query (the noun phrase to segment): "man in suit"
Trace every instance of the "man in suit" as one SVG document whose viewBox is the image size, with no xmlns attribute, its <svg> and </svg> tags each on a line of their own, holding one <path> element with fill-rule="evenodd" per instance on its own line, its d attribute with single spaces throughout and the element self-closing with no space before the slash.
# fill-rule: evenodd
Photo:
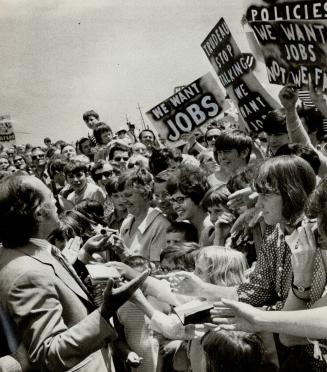
<svg viewBox="0 0 327 372">
<path fill-rule="evenodd" d="M 0 184 L 0 240 L 4 246 L 0 259 L 0 291 L 1 305 L 14 321 L 27 352 L 28 358 L 33 368 L 44 371 L 94 371 L 101 372 L 110 371 L 110 355 L 107 344 L 116 338 L 115 332 L 108 321 L 116 309 L 128 299 L 131 295 L 144 281 L 147 273 L 142 274 L 139 278 L 118 289 L 112 289 L 113 282 L 109 280 L 104 295 L 104 304 L 97 310 L 90 295 L 72 267 L 63 262 L 59 252 L 45 240 L 59 223 L 55 201 L 50 190 L 37 177 L 27 176 L 12 176 Z"/>
</svg>

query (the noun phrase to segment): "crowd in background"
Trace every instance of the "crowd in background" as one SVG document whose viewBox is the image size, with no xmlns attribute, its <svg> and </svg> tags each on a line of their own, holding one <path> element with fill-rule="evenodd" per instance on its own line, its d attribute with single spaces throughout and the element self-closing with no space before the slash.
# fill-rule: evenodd
<svg viewBox="0 0 327 372">
<path fill-rule="evenodd" d="M 327 371 L 326 285 L 327 257 L 327 137 L 323 129 L 323 121 L 327 116 L 327 97 L 314 89 L 310 93 L 315 106 L 308 107 L 299 99 L 297 90 L 288 85 L 278 94 L 283 108 L 272 111 L 266 116 L 261 133 L 247 134 L 234 124 L 228 126 L 228 120 L 213 120 L 202 129 L 183 136 L 184 145 L 173 148 L 150 129 L 144 129 L 137 135 L 133 123 L 115 133 L 93 110 L 83 113 L 83 120 L 91 132 L 73 144 L 61 140 L 54 143 L 47 137 L 39 147 L 14 145 L 0 150 L 0 239 L 3 246 L 0 258 L 0 275 L 7 270 L 6 252 L 38 236 L 26 219 L 19 219 L 29 205 L 37 222 L 37 203 L 23 193 L 24 180 L 34 176 L 48 188 L 59 216 L 60 223 L 47 225 L 47 241 L 61 252 L 96 306 L 103 309 L 105 287 L 93 283 L 86 265 L 99 264 L 116 269 L 125 281 L 136 280 L 143 271 L 149 274 L 140 288 L 121 302 L 108 321 L 118 335 L 110 343 L 110 363 L 117 372 L 132 371 L 158 372 L 162 371 L 225 372 L 252 371 Z M 36 322 L 46 314 L 51 325 L 51 307 L 38 313 L 33 306 L 28 314 L 18 312 L 16 296 L 23 287 L 8 295 L 12 289 L 0 284 L 2 312 L 15 323 L 13 327 L 14 343 L 3 342 L 1 363 L 7 363 L 9 358 L 16 360 L 21 371 L 37 369 L 53 371 L 66 370 L 65 357 L 72 362 L 74 353 L 67 355 L 55 351 L 53 359 L 43 349 L 59 332 L 54 324 L 41 336 Z M 196 324 L 183 325 L 173 309 L 200 298 L 213 306 L 210 313 Z M 10 192 L 17 196 L 9 204 L 3 195 Z M 25 323 L 34 331 L 21 332 Z M 74 341 L 78 347 L 78 336 Z"/>
</svg>

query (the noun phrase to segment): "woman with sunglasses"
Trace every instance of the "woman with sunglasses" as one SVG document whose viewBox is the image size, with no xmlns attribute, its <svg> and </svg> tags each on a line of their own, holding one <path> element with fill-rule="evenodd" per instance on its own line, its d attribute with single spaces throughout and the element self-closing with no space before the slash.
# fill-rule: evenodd
<svg viewBox="0 0 327 372">
<path fill-rule="evenodd" d="M 15 167 L 19 170 L 24 171 L 31 175 L 32 174 L 32 170 L 31 169 L 27 163 L 27 162 L 24 156 L 20 154 L 16 154 L 13 159 L 13 163 Z"/>
<path fill-rule="evenodd" d="M 166 245 L 166 230 L 170 223 L 163 215 L 160 210 L 151 207 L 153 196 L 154 183 L 152 174 L 144 168 L 136 168 L 132 170 L 124 172 L 118 179 L 118 190 L 121 194 L 128 211 L 128 215 L 123 222 L 120 231 L 121 237 L 132 255 L 140 255 L 155 262 L 160 262 L 160 253 Z"/>
<path fill-rule="evenodd" d="M 210 188 L 205 174 L 199 167 L 188 164 L 182 164 L 179 168 L 170 178 L 167 183 L 167 190 L 170 195 L 170 199 L 173 209 L 177 213 L 179 220 L 186 220 L 193 224 L 197 231 L 198 235 L 198 241 L 200 245 L 207 245 L 208 231 L 212 229 L 213 225 L 211 224 L 209 215 L 203 207 L 201 202 L 205 194 Z"/>
</svg>

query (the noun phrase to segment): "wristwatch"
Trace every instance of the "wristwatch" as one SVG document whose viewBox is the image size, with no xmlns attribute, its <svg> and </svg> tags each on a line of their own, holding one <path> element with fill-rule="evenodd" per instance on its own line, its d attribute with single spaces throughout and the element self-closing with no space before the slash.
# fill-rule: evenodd
<svg viewBox="0 0 327 372">
<path fill-rule="evenodd" d="M 292 288 L 296 290 L 301 293 L 308 291 L 311 289 L 311 286 L 307 287 L 300 286 L 296 286 L 292 281 Z"/>
</svg>

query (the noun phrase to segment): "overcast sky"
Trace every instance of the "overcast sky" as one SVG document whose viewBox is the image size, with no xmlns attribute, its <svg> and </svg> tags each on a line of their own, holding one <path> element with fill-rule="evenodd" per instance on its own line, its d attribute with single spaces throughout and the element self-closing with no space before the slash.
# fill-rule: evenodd
<svg viewBox="0 0 327 372">
<path fill-rule="evenodd" d="M 72 141 L 86 134 L 87 130 L 82 120 L 82 112 L 92 108 L 99 112 L 102 120 L 108 123 L 115 130 L 125 126 L 126 116 L 133 122 L 140 123 L 140 116 L 136 106 L 139 102 L 143 113 L 172 94 L 175 86 L 187 84 L 208 72 L 213 71 L 200 45 L 204 38 L 222 16 L 227 20 L 243 51 L 248 51 L 240 23 L 242 13 L 241 0 L 67 0 L 0 0 L 0 50 L 1 80 L 0 113 L 11 113 L 16 131 L 32 133 L 28 135 L 17 134 L 18 142 L 37 144 L 47 135 L 54 140 L 61 139 Z"/>
</svg>

